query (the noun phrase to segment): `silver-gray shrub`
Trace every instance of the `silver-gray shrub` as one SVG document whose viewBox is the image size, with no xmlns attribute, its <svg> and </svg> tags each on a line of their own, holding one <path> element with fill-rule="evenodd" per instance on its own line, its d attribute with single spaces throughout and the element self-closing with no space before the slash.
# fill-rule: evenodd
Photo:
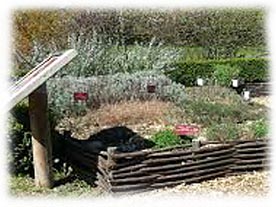
<svg viewBox="0 0 276 207">
<path fill-rule="evenodd" d="M 117 73 L 113 75 L 105 75 L 82 78 L 70 76 L 55 78 L 50 79 L 47 83 L 49 104 L 52 111 L 57 115 L 62 115 L 71 114 L 83 110 L 96 108 L 104 104 L 113 104 L 128 100 L 145 100 L 158 99 L 166 101 L 171 101 L 176 103 L 180 103 L 185 99 L 184 86 L 173 82 L 162 73 L 156 73 L 156 71 L 141 71 L 134 73 Z M 76 102 L 73 96 L 74 92 L 88 92 L 88 101 L 84 103 Z M 147 88 L 147 84 L 153 84 L 156 88 L 155 93 L 148 93 Z"/>
<path fill-rule="evenodd" d="M 166 47 L 159 43 L 154 38 L 147 44 L 136 43 L 130 46 L 120 45 L 119 42 L 114 42 L 102 39 L 100 36 L 94 33 L 90 38 L 80 35 L 78 36 L 73 34 L 68 37 L 68 47 L 76 49 L 78 52 L 78 56 L 63 70 L 59 72 L 60 76 L 68 75 L 75 76 L 82 76 L 87 77 L 95 75 L 102 75 L 113 74 L 123 72 L 127 72 L 131 73 L 143 70 L 150 70 L 163 71 L 171 68 L 172 63 L 179 57 L 179 51 L 172 47 Z"/>
<path fill-rule="evenodd" d="M 173 62 L 180 57 L 180 51 L 173 47 L 168 47 L 163 45 L 154 38 L 148 43 L 136 43 L 133 45 L 122 45 L 119 41 L 115 42 L 105 38 L 93 32 L 90 37 L 81 34 L 71 33 L 67 39 L 67 47 L 61 48 L 57 42 L 51 42 L 47 45 L 43 45 L 37 42 L 33 42 L 33 47 L 28 56 L 24 56 L 16 52 L 15 55 L 15 61 L 14 68 L 18 75 L 22 75 L 45 59 L 50 53 L 54 54 L 61 51 L 71 48 L 76 49 L 78 54 L 70 63 L 57 73 L 57 76 L 61 77 L 66 75 L 80 77 L 80 76 L 87 77 L 98 75 L 114 74 L 120 72 L 127 72 L 131 73 L 143 70 L 150 70 L 163 71 L 171 68 Z"/>
</svg>

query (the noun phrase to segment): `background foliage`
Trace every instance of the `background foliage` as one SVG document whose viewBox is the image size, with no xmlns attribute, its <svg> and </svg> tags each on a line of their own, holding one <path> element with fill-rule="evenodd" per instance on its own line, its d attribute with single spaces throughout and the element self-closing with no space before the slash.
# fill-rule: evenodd
<svg viewBox="0 0 276 207">
<path fill-rule="evenodd" d="M 95 34 L 107 45 L 116 45 L 123 46 L 123 50 L 128 46 L 140 44 L 148 44 L 154 37 L 157 45 L 161 42 L 167 46 L 183 46 L 186 48 L 197 48 L 195 53 L 204 53 L 204 57 L 217 59 L 228 57 L 244 56 L 241 51 L 245 51 L 249 47 L 253 47 L 258 48 L 260 54 L 265 53 L 265 11 L 261 8 L 235 8 L 207 9 L 202 8 L 186 10 L 182 9 L 166 10 L 141 10 L 137 9 L 97 10 L 72 10 L 68 9 L 56 10 L 16 10 L 14 13 L 14 49 L 22 54 L 22 56 L 29 56 L 36 45 L 41 45 L 46 48 L 53 45 L 59 50 L 67 48 L 71 46 L 70 39 L 72 35 L 77 39 L 83 35 L 88 42 L 93 39 Z M 19 70 L 20 64 L 13 66 Z M 185 56 L 189 55 L 185 52 Z"/>
<path fill-rule="evenodd" d="M 164 72 L 171 78 L 171 79 L 175 81 L 183 84 L 187 86 L 191 86 L 196 84 L 196 77 L 209 78 L 213 78 L 213 74 L 218 64 L 219 65 L 227 65 L 231 67 L 237 68 L 239 71 L 238 76 L 242 79 L 247 82 L 256 82 L 260 81 L 260 82 L 269 80 L 269 69 L 268 60 L 265 58 L 230 58 L 232 59 L 210 60 L 206 60 L 180 61 L 176 62 L 173 66 L 174 70 Z"/>
</svg>

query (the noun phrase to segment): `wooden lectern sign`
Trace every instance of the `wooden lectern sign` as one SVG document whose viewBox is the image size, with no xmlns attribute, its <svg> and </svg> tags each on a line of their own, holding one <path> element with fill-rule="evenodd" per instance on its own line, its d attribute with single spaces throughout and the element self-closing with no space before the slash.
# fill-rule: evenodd
<svg viewBox="0 0 276 207">
<path fill-rule="evenodd" d="M 58 56 L 57 55 L 51 56 L 47 58 L 18 81 L 10 88 L 10 97 L 8 101 L 8 110 L 12 109 L 13 107 L 23 99 L 28 96 L 29 98 L 29 109 L 30 123 L 32 134 L 32 144 L 35 181 L 36 186 L 43 187 L 49 187 L 49 188 L 53 186 L 52 179 L 52 148 L 50 130 L 48 116 L 48 106 L 46 84 L 45 82 L 57 72 L 64 66 L 72 60 L 77 54 L 76 50 L 71 49 Z"/>
<path fill-rule="evenodd" d="M 51 77 L 74 58 L 77 54 L 76 50 L 70 49 L 72 50 L 67 50 L 66 52 L 59 56 L 53 55 L 55 56 L 50 56 L 34 68 L 12 86 L 9 91 L 11 95 L 9 99 L 8 105 L 8 109 L 10 109 L 16 105 L 19 102 L 30 94 L 47 80 Z"/>
</svg>

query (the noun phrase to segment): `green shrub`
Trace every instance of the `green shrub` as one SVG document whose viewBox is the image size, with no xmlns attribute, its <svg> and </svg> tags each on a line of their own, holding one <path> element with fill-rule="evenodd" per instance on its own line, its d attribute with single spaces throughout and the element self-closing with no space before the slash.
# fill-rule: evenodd
<svg viewBox="0 0 276 207">
<path fill-rule="evenodd" d="M 268 60 L 265 58 L 235 58 L 231 59 L 216 60 L 184 61 L 177 61 L 171 66 L 176 69 L 168 71 L 164 73 L 169 76 L 172 80 L 183 84 L 186 86 L 192 86 L 196 84 L 197 77 L 207 78 L 211 79 L 215 70 L 215 65 L 228 65 L 235 68 L 239 68 L 239 77 L 249 82 L 258 81 L 264 81 L 268 80 L 269 75 L 269 71 Z"/>
<path fill-rule="evenodd" d="M 253 138 L 257 139 L 258 138 L 266 138 L 268 134 L 269 130 L 269 128 L 268 121 L 264 119 L 259 119 L 261 120 L 258 120 L 254 122 L 253 123 L 250 127 L 250 131 L 251 129 L 253 133 Z"/>
<path fill-rule="evenodd" d="M 225 87 L 217 86 L 205 86 L 201 87 L 186 87 L 185 90 L 186 98 L 187 100 L 196 101 L 206 101 L 212 103 L 219 103 L 228 105 L 245 104 L 243 100 L 240 95 L 239 95 L 234 91 L 229 88 Z"/>
<path fill-rule="evenodd" d="M 32 138 L 30 127 L 30 123 L 28 109 L 28 103 L 24 100 L 18 104 L 11 110 L 11 114 L 8 118 L 8 131 L 7 138 L 9 146 L 8 157 L 9 170 L 12 174 L 19 175 L 28 175 L 32 177 L 34 176 L 33 162 L 32 143 Z M 57 134 L 54 132 L 55 122 L 55 118 L 52 113 L 49 113 L 49 118 L 51 129 L 51 136 L 54 146 L 56 146 L 54 136 Z M 65 171 L 64 163 L 58 163 L 53 166 L 55 171 L 60 172 Z M 56 151 L 54 147 L 53 150 L 53 158 L 55 158 Z"/>
<path fill-rule="evenodd" d="M 201 101 L 188 101 L 185 105 L 185 111 L 187 115 L 192 122 L 200 124 L 204 126 L 209 126 L 214 123 L 221 123 L 230 121 L 235 123 L 239 123 L 245 121 L 246 119 L 246 111 L 238 105 L 227 105 L 219 103 L 213 103 Z"/>
<path fill-rule="evenodd" d="M 161 148 L 173 146 L 189 143 L 189 139 L 184 139 L 177 135 L 176 135 L 174 131 L 170 129 L 166 129 L 161 131 L 160 131 L 153 135 L 151 139 L 155 144 L 154 148 Z"/>
<path fill-rule="evenodd" d="M 266 116 L 265 110 L 259 107 L 261 106 L 249 105 L 243 101 L 241 97 L 231 89 L 219 86 L 205 86 L 203 87 L 193 87 L 185 89 L 186 98 L 182 107 L 187 119 L 192 122 L 200 124 L 204 126 L 209 126 L 215 123 L 217 124 L 225 122 L 240 123 L 244 122 L 246 120 L 256 120 L 262 117 Z"/>
<path fill-rule="evenodd" d="M 26 174 L 33 175 L 32 154 L 31 138 L 29 122 L 28 106 L 25 102 L 21 102 L 14 107 L 8 120 L 8 141 L 10 149 L 9 151 L 8 160 L 11 173 L 16 174 Z"/>
<path fill-rule="evenodd" d="M 230 66 L 231 65 L 214 65 L 215 70 L 214 71 L 212 77 L 214 80 L 216 84 L 223 86 L 230 86 L 231 84 L 231 80 L 233 79 L 237 79 L 239 75 L 239 68 Z"/>
<path fill-rule="evenodd" d="M 239 126 L 237 124 L 230 122 L 225 122 L 227 123 L 214 124 L 207 128 L 206 135 L 208 139 L 208 140 L 215 141 L 225 141 L 234 140 L 239 138 L 240 130 Z"/>
<path fill-rule="evenodd" d="M 147 44 L 142 45 L 137 43 L 133 47 L 121 46 L 118 41 L 116 44 L 105 40 L 100 36 L 94 33 L 90 38 L 83 36 L 77 36 L 73 34 L 69 38 L 69 43 L 71 48 L 75 48 L 79 54 L 66 68 L 66 69 L 59 72 L 60 75 L 80 76 L 87 77 L 95 75 L 105 75 L 110 74 L 141 71 L 142 70 L 161 70 L 165 68 L 174 61 L 178 53 L 172 48 L 167 48 L 161 47 L 161 44 L 156 43 L 154 38 Z"/>
</svg>

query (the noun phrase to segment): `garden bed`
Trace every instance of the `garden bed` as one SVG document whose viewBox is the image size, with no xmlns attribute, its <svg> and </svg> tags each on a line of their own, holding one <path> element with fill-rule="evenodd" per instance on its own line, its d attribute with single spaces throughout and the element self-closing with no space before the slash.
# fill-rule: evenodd
<svg viewBox="0 0 276 207">
<path fill-rule="evenodd" d="M 85 166 L 86 170 L 93 170 L 96 175 L 96 184 L 102 189 L 107 192 L 133 192 L 156 189 L 157 188 L 173 186 L 184 183 L 189 184 L 223 176 L 237 174 L 256 170 L 267 169 L 269 166 L 268 162 L 269 160 L 268 156 L 269 144 L 267 140 L 244 140 L 223 142 L 194 142 L 194 144 L 160 149 L 148 149 L 139 151 L 127 152 L 122 152 L 119 147 L 110 147 L 105 151 L 100 152 L 97 156 L 71 150 L 71 156 L 76 158 L 75 161 L 80 166 Z"/>
</svg>

